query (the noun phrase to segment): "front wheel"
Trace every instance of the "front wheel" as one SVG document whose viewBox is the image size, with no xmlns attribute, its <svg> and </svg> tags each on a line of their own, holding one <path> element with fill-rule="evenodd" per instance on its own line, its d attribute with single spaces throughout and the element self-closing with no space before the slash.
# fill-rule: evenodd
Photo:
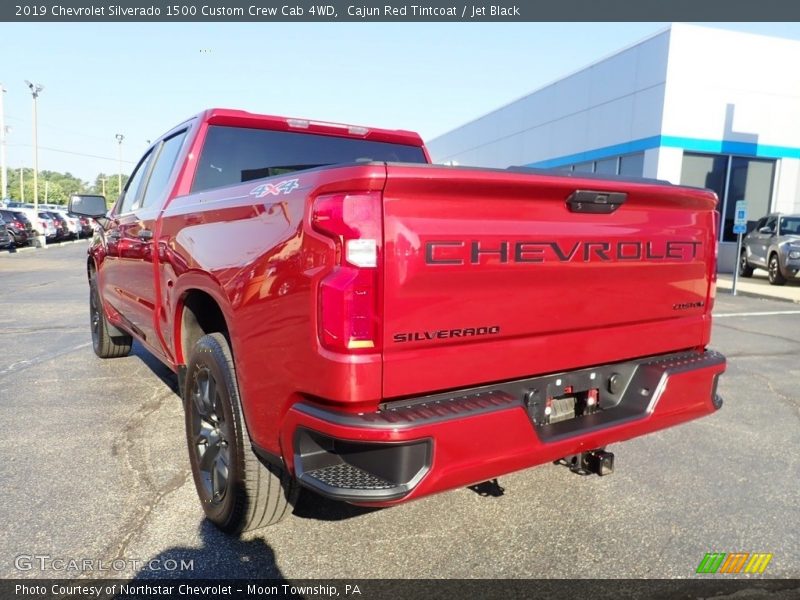
<svg viewBox="0 0 800 600">
<path fill-rule="evenodd" d="M 738 272 L 739 276 L 747 278 L 752 277 L 754 268 L 749 265 L 747 259 L 747 254 L 745 250 L 743 250 L 740 257 L 738 268 Z"/>
<path fill-rule="evenodd" d="M 224 532 L 238 532 L 256 529 L 277 523 L 290 513 L 299 491 L 296 481 L 282 469 L 261 463 L 254 454 L 241 409 L 235 369 L 231 351 L 226 338 L 219 332 L 200 337 L 193 348 L 188 361 L 183 395 L 186 417 L 186 431 L 190 462 L 196 489 L 207 518 Z"/>
<path fill-rule="evenodd" d="M 768 264 L 768 278 L 771 285 L 785 285 L 786 281 L 780 270 L 779 259 L 777 254 L 771 254 Z"/>
</svg>

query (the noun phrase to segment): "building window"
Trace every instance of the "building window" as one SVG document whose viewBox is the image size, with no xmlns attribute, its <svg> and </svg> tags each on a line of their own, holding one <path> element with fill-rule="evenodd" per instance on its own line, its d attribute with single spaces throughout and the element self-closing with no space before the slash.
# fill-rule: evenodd
<svg viewBox="0 0 800 600">
<path fill-rule="evenodd" d="M 614 158 L 599 160 L 595 162 L 595 173 L 602 174 L 617 175 L 617 166 L 618 160 L 616 156 Z"/>
<path fill-rule="evenodd" d="M 595 173 L 603 175 L 620 175 L 632 177 L 643 177 L 644 153 L 633 154 L 613 157 L 599 160 L 561 166 L 555 169 L 559 171 L 571 171 L 583 173 Z"/>
<path fill-rule="evenodd" d="M 644 153 L 636 153 L 638 154 L 633 154 L 622 156 L 620 158 L 619 174 L 624 176 L 639 177 L 643 177 L 644 159 Z"/>
<path fill-rule="evenodd" d="M 733 232 L 735 205 L 737 201 L 743 200 L 747 202 L 748 218 L 748 231 L 754 227 L 758 219 L 768 213 L 770 209 L 775 169 L 775 160 L 724 155 L 702 154 L 684 152 L 681 176 L 681 184 L 710 189 L 716 193 L 720 200 L 719 210 L 723 220 L 721 241 L 736 241 L 737 237 Z"/>
</svg>

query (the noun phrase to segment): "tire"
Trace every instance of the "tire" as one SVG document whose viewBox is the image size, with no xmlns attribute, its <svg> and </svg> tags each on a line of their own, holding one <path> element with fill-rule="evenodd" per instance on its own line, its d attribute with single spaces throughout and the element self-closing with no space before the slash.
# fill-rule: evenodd
<svg viewBox="0 0 800 600">
<path fill-rule="evenodd" d="M 753 276 L 754 268 L 748 264 L 747 259 L 747 255 L 744 249 L 741 254 L 738 266 L 738 275 L 742 277 L 749 278 Z"/>
<path fill-rule="evenodd" d="M 779 259 L 777 253 L 770 254 L 768 265 L 768 275 L 769 283 L 773 285 L 780 286 L 784 285 L 786 281 L 780 270 Z"/>
<path fill-rule="evenodd" d="M 213 333 L 201 337 L 192 348 L 187 364 L 183 396 L 186 419 L 186 433 L 190 463 L 197 492 L 207 519 L 224 532 L 235 533 L 257 529 L 278 523 L 290 513 L 298 497 L 299 487 L 293 477 L 278 467 L 261 463 L 251 449 L 251 443 L 242 412 L 234 363 L 228 342 L 222 333 Z"/>
<path fill-rule="evenodd" d="M 93 348 L 96 355 L 101 358 L 118 358 L 129 355 L 132 345 L 132 337 L 120 331 L 109 324 L 103 310 L 96 280 L 96 274 L 92 273 L 90 277 L 90 324 L 92 335 Z"/>
</svg>

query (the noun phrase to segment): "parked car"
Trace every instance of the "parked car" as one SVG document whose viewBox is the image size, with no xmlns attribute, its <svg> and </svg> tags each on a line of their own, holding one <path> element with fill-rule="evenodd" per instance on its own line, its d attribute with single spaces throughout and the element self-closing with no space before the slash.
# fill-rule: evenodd
<svg viewBox="0 0 800 600">
<path fill-rule="evenodd" d="M 79 219 L 81 226 L 81 232 L 80 237 L 84 238 L 92 236 L 94 231 L 94 220 L 88 217 L 72 215 Z"/>
<path fill-rule="evenodd" d="M 66 235 L 67 239 L 77 239 L 80 237 L 82 229 L 78 217 L 70 215 L 66 210 L 54 208 L 56 209 L 50 209 L 48 212 L 54 213 L 62 217 L 62 219 L 66 222 L 67 228 L 67 233 Z"/>
<path fill-rule="evenodd" d="M 765 216 L 758 221 L 754 229 L 744 237 L 738 267 L 739 275 L 743 277 L 751 277 L 755 268 L 767 269 L 770 285 L 784 285 L 787 280 L 797 278 L 800 268 L 800 214 L 791 214 L 787 215 L 776 213 Z"/>
<path fill-rule="evenodd" d="M 37 219 L 40 225 L 40 230 L 45 236 L 47 242 L 55 242 L 57 239 L 59 230 L 53 218 L 46 213 L 43 212 L 39 214 L 38 219 Z"/>
<path fill-rule="evenodd" d="M 50 218 L 55 226 L 56 230 L 54 241 L 60 241 L 69 238 L 71 234 L 70 233 L 69 226 L 65 218 L 55 211 L 42 211 L 39 216 L 44 215 Z"/>
<path fill-rule="evenodd" d="M 5 221 L 0 216 L 0 250 L 6 250 L 4 249 L 12 250 L 15 246 L 14 239 L 11 234 Z"/>
<path fill-rule="evenodd" d="M 8 209 L 0 210 L 0 216 L 5 221 L 9 231 L 12 236 L 17 247 L 25 246 L 29 244 L 33 236 L 33 227 L 31 222 L 23 212 L 16 210 Z"/>
<path fill-rule="evenodd" d="M 34 231 L 39 231 L 44 234 L 44 231 L 40 229 L 38 213 L 32 208 L 18 202 L 8 202 L 8 209 L 13 211 L 22 213 L 30 222 Z"/>
</svg>

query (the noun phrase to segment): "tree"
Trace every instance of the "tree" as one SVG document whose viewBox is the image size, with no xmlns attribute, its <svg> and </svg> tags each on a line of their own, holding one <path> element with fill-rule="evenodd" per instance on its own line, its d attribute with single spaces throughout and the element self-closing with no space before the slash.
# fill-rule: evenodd
<svg viewBox="0 0 800 600">
<path fill-rule="evenodd" d="M 67 204 L 72 194 L 91 193 L 105 195 L 108 200 L 113 203 L 119 197 L 118 180 L 118 174 L 108 175 L 99 173 L 92 184 L 84 181 L 68 172 L 64 173 L 45 170 L 38 173 L 38 199 L 40 203 Z M 9 198 L 15 201 L 33 202 L 33 169 L 27 168 L 8 170 L 8 188 Z M 128 180 L 128 175 L 122 175 L 122 184 L 124 188 Z M 20 171 L 22 171 L 23 189 L 20 189 Z"/>
<path fill-rule="evenodd" d="M 91 193 L 103 195 L 112 203 L 115 202 L 119 195 L 118 180 L 118 174 L 108 175 L 101 173 L 97 175 L 94 183 L 91 188 Z M 124 188 L 128 180 L 128 175 L 122 175 L 122 186 Z"/>
<path fill-rule="evenodd" d="M 88 184 L 69 173 L 62 173 L 51 171 L 39 171 L 38 176 L 38 198 L 40 203 L 67 204 L 70 194 L 79 193 L 85 193 L 88 188 Z M 9 197 L 16 201 L 32 202 L 34 198 L 34 186 L 33 169 L 25 168 L 21 169 L 9 169 L 8 174 L 8 187 Z M 22 174 L 22 189 L 20 189 L 20 170 Z"/>
</svg>

